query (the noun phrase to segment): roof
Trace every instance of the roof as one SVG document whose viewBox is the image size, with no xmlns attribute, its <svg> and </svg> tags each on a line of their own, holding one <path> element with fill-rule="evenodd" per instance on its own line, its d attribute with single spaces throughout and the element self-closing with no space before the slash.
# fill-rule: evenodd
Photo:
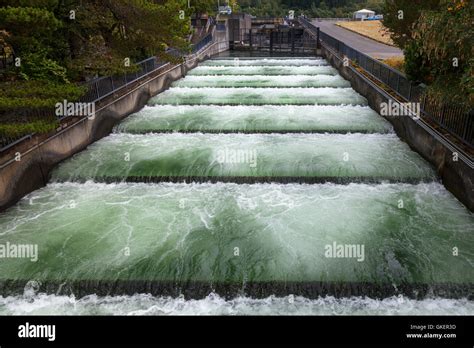
<svg viewBox="0 0 474 348">
<path fill-rule="evenodd" d="M 355 11 L 355 13 L 375 13 L 375 11 L 364 9 L 360 9 L 362 10 Z"/>
</svg>

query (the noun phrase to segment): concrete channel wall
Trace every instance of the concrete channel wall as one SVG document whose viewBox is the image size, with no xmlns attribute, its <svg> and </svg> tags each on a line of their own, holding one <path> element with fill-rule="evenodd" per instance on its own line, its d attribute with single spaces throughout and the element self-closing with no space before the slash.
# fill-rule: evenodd
<svg viewBox="0 0 474 348">
<path fill-rule="evenodd" d="M 26 143 L 16 147 L 0 158 L 0 212 L 14 204 L 25 195 L 46 185 L 49 179 L 49 173 L 60 162 L 83 150 L 92 143 L 110 134 L 114 126 L 127 116 L 141 109 L 150 98 L 167 89 L 173 81 L 180 79 L 200 62 L 229 48 L 227 33 L 215 31 L 212 42 L 202 50 L 193 56 L 189 56 L 183 64 L 175 66 L 170 66 L 168 70 L 140 84 L 132 90 L 97 110 L 95 117 L 84 119 L 57 133 L 48 139 L 41 141 L 33 139 Z"/>
<path fill-rule="evenodd" d="M 473 162 L 468 159 L 463 161 L 462 154 L 458 153 L 454 147 L 440 137 L 433 135 L 429 130 L 429 126 L 425 124 L 422 120 L 415 120 L 409 116 L 387 116 L 386 119 L 392 124 L 397 135 L 412 148 L 435 167 L 445 187 L 460 201 L 471 211 L 474 212 L 474 171 L 469 164 Z M 395 102 L 386 92 L 368 80 L 365 76 L 360 73 L 352 66 L 344 66 L 343 61 L 329 48 L 323 46 L 321 50 L 322 56 L 334 67 L 335 67 L 344 78 L 350 81 L 353 89 L 368 99 L 369 106 L 380 113 L 382 103 L 387 103 L 391 99 Z"/>
</svg>

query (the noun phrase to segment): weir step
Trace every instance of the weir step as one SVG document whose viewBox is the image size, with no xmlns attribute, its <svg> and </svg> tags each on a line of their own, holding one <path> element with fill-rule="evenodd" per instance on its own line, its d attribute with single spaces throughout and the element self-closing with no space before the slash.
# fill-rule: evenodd
<svg viewBox="0 0 474 348">
<path fill-rule="evenodd" d="M 329 295 L 338 298 L 355 296 L 381 298 L 401 295 L 416 299 L 432 297 L 471 300 L 474 287 L 474 216 L 442 186 L 434 169 L 395 135 L 390 124 L 368 106 L 366 98 L 355 92 L 336 70 L 320 58 L 290 57 L 286 58 L 218 57 L 201 64 L 163 93 L 151 99 L 148 106 L 131 116 L 115 128 L 115 133 L 93 144 L 55 168 L 48 186 L 30 194 L 0 216 L 0 245 L 37 245 L 37 262 L 27 258 L 4 258 L 0 264 L 0 295 L 19 294 L 32 288 L 56 295 L 95 296 L 150 294 L 157 296 L 204 298 L 215 292 L 225 298 L 299 295 L 311 299 Z"/>
</svg>

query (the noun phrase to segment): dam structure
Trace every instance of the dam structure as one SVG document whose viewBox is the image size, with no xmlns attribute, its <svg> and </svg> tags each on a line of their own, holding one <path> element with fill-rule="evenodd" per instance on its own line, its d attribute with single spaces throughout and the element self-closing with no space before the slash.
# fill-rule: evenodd
<svg viewBox="0 0 474 348">
<path fill-rule="evenodd" d="M 350 84 L 321 57 L 246 57 L 218 56 L 201 63 L 164 92 L 149 100 L 147 106 L 118 124 L 112 133 L 54 168 L 48 186 L 31 193 L 0 215 L 0 243 L 4 251 L 0 266 L 0 314 L 388 314 L 449 314 L 456 313 L 473 314 L 474 254 L 474 215 L 445 189 L 432 166 L 397 137 L 390 123 L 369 107 L 366 98 L 352 89 Z M 22 246 L 25 257 L 12 256 Z M 37 248 L 37 259 L 27 254 Z"/>
</svg>

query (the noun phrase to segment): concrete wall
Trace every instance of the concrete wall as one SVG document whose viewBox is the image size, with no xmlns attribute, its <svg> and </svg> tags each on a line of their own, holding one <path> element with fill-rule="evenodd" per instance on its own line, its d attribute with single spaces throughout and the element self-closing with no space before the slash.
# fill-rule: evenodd
<svg viewBox="0 0 474 348">
<path fill-rule="evenodd" d="M 176 66 L 171 66 L 168 70 L 136 87 L 125 95 L 114 100 L 99 109 L 93 119 L 85 119 L 57 133 L 53 136 L 45 140 L 32 139 L 29 143 L 24 143 L 12 149 L 0 159 L 0 212 L 14 204 L 25 195 L 47 184 L 50 172 L 57 164 L 84 149 L 92 143 L 108 135 L 116 124 L 129 115 L 141 109 L 150 98 L 167 89 L 172 82 L 183 77 L 188 71 L 196 66 L 199 62 L 228 49 L 228 34 L 224 32 L 214 32 L 214 41 L 198 54 L 189 57 L 183 64 Z M 18 161 L 14 160 L 15 153 L 21 153 Z"/>
<path fill-rule="evenodd" d="M 474 170 L 462 159 L 455 156 L 456 149 L 451 146 L 427 131 L 427 125 L 421 120 L 415 121 L 412 117 L 406 116 L 390 116 L 385 117 L 393 126 L 395 131 L 399 137 L 435 167 L 445 187 L 465 205 L 470 211 L 474 211 Z M 353 88 L 359 93 L 367 98 L 369 103 L 370 107 L 380 113 L 381 103 L 386 102 L 391 98 L 387 93 L 375 85 L 367 81 L 367 79 L 351 66 L 345 67 L 341 59 L 335 55 L 333 51 L 322 46 L 321 54 L 327 59 L 330 64 L 336 68 L 343 77 L 350 81 Z"/>
</svg>

